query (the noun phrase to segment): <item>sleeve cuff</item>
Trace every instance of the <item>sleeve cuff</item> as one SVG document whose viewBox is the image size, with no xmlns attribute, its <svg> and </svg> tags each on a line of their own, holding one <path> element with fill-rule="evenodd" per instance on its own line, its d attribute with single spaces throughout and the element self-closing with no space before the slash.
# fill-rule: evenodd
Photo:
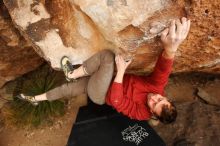
<svg viewBox="0 0 220 146">
<path fill-rule="evenodd" d="M 112 87 L 115 88 L 121 88 L 122 87 L 122 83 L 114 82 L 113 81 Z"/>
<path fill-rule="evenodd" d="M 173 63 L 174 59 L 169 58 L 171 59 L 167 58 L 166 59 L 163 55 L 163 52 L 162 54 L 161 52 L 160 57 L 161 62 L 164 62 L 170 64 L 168 63 Z"/>
</svg>

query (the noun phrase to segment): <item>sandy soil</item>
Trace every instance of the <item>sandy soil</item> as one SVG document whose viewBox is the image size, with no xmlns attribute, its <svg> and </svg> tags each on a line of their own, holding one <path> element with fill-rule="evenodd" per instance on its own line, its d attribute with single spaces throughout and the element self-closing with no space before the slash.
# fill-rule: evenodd
<svg viewBox="0 0 220 146">
<path fill-rule="evenodd" d="M 82 96 L 79 96 L 75 99 L 71 99 L 68 104 L 66 113 L 63 117 L 57 118 L 53 125 L 51 126 L 45 127 L 41 127 L 38 129 L 20 129 L 13 127 L 5 127 L 1 129 L 0 134 L 0 146 L 65 146 L 66 144 L 72 128 L 72 126 L 75 121 L 79 107 L 79 105 L 84 106 L 82 105 L 86 105 L 86 98 L 84 95 L 80 95 Z"/>
</svg>

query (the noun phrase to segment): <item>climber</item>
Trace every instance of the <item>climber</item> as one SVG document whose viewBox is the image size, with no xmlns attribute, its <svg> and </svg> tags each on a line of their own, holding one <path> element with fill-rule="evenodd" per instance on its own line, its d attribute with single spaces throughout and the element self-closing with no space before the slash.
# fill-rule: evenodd
<svg viewBox="0 0 220 146">
<path fill-rule="evenodd" d="M 178 47 L 183 41 L 186 38 L 190 28 L 190 20 L 184 17 L 179 20 L 172 20 L 172 21 L 169 27 L 162 31 L 161 35 L 161 39 L 164 49 L 158 59 L 153 72 L 147 76 L 140 76 L 128 74 L 125 74 L 126 69 L 133 60 L 125 61 L 121 55 L 116 55 L 114 59 L 114 54 L 109 50 L 103 50 L 94 55 L 83 63 L 79 68 L 73 69 L 69 59 L 65 55 L 61 60 L 61 67 L 63 70 L 67 80 L 72 82 L 60 86 L 40 95 L 30 96 L 22 94 L 18 95 L 20 99 L 28 101 L 35 105 L 37 105 L 40 101 L 49 100 L 49 101 L 58 99 L 64 97 L 71 97 L 86 93 L 94 103 L 101 105 L 105 103 L 111 106 L 121 113 L 133 119 L 140 120 L 149 120 L 153 117 L 157 119 L 162 123 L 167 124 L 175 121 L 177 114 L 176 107 L 168 98 L 164 96 L 164 88 L 168 81 L 168 77 L 171 72 L 174 57 Z M 114 61 L 116 64 L 117 72 L 115 77 L 112 81 L 114 69 Z"/>
</svg>

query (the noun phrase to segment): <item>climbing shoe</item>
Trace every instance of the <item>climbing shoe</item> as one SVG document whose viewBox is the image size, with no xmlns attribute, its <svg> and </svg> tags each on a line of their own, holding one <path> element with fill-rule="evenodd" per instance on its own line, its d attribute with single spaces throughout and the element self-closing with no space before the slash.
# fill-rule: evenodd
<svg viewBox="0 0 220 146">
<path fill-rule="evenodd" d="M 39 104 L 38 100 L 37 102 L 34 96 L 29 96 L 22 94 L 20 94 L 16 96 L 18 98 L 24 101 L 30 102 L 33 106 L 37 106 Z"/>
<path fill-rule="evenodd" d="M 61 67 L 65 75 L 66 79 L 68 82 L 72 81 L 76 81 L 76 79 L 70 78 L 69 79 L 68 74 L 73 72 L 74 70 L 74 68 L 71 63 L 69 58 L 67 56 L 63 56 L 61 59 Z"/>
</svg>

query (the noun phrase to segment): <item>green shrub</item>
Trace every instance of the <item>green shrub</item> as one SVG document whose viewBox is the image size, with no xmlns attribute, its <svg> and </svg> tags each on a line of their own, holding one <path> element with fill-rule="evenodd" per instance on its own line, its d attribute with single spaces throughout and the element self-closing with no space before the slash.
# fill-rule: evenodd
<svg viewBox="0 0 220 146">
<path fill-rule="evenodd" d="M 13 122 L 17 125 L 24 126 L 34 126 L 36 127 L 44 123 L 51 124 L 53 123 L 54 116 L 55 117 L 64 115 L 64 101 L 60 100 L 53 101 L 49 102 L 50 101 L 44 101 L 40 102 L 38 106 L 34 106 L 30 103 L 19 99 L 15 96 L 14 98 L 14 102 L 12 102 L 11 107 L 12 114 L 13 118 Z M 47 66 L 44 66 L 22 78 L 22 83 L 19 82 L 18 84 L 23 84 L 18 88 L 19 90 L 15 92 L 21 93 L 23 93 L 26 95 L 38 95 L 46 92 L 52 89 L 61 84 L 62 84 L 65 79 L 60 74 L 60 73 L 55 71 L 51 69 Z"/>
</svg>

